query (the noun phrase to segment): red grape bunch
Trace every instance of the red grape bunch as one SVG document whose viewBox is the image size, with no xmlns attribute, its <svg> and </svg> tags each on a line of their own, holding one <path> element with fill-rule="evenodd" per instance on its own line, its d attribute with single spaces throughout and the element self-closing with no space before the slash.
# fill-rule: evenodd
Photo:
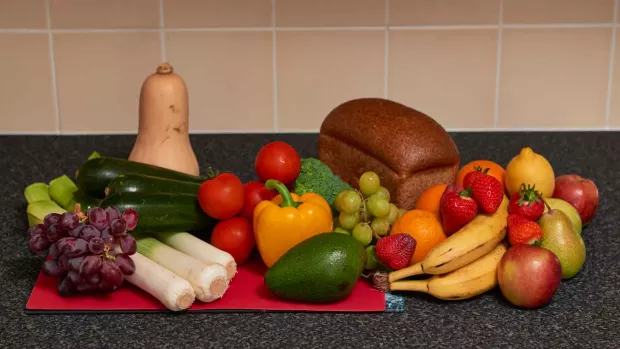
<svg viewBox="0 0 620 349">
<path fill-rule="evenodd" d="M 136 227 L 138 219 L 137 211 L 129 209 L 122 213 L 113 205 L 105 209 L 98 207 L 90 207 L 85 214 L 81 212 L 66 212 L 62 214 L 53 213 L 46 216 L 43 223 L 30 227 L 28 231 L 29 240 L 28 247 L 32 254 L 39 254 L 48 251 L 52 258 L 47 260 L 43 266 L 43 273 L 48 276 L 60 278 L 57 289 L 61 296 L 66 297 L 82 292 L 92 291 L 111 292 L 120 287 L 124 280 L 124 275 L 132 275 L 135 270 L 134 262 L 129 256 L 136 252 L 136 239 L 127 233 Z"/>
</svg>

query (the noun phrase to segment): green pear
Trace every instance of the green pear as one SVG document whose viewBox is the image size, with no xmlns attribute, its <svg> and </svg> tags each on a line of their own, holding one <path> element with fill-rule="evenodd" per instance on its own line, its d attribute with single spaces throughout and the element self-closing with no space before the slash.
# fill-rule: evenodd
<svg viewBox="0 0 620 349">
<path fill-rule="evenodd" d="M 546 203 L 553 209 L 557 209 L 565 213 L 568 217 L 572 223 L 574 229 L 577 234 L 581 235 L 582 231 L 582 221 L 578 212 L 574 206 L 568 202 L 564 200 L 557 198 L 545 198 Z M 545 213 L 548 209 L 545 206 Z"/>
<path fill-rule="evenodd" d="M 540 246 L 541 247 L 551 251 L 557 256 L 560 262 L 562 270 L 562 279 L 569 279 L 575 276 L 581 269 L 585 262 L 586 254 L 586 250 L 584 242 L 581 236 L 576 233 L 570 220 L 566 213 L 557 209 L 548 209 L 548 212 L 544 213 L 539 221 L 543 234 L 543 240 Z"/>
</svg>

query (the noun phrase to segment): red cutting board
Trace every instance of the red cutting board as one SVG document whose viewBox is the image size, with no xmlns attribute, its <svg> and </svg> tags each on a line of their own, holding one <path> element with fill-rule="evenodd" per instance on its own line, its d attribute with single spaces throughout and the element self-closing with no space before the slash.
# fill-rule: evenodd
<svg viewBox="0 0 620 349">
<path fill-rule="evenodd" d="M 263 282 L 263 276 L 266 269 L 261 260 L 255 258 L 250 262 L 239 267 L 238 271 L 224 297 L 211 303 L 204 303 L 196 301 L 188 311 L 278 311 L 301 312 L 311 311 L 326 312 L 382 312 L 386 310 L 385 297 L 383 293 L 372 288 L 369 283 L 362 279 L 357 283 L 351 295 L 342 301 L 329 304 L 308 304 L 279 300 L 269 293 Z M 115 292 L 107 294 L 81 295 L 65 298 L 59 296 L 56 290 L 58 279 L 45 276 L 40 272 L 26 306 L 27 312 L 34 313 L 114 312 L 135 312 L 168 311 L 158 300 L 147 293 L 127 282 Z"/>
</svg>

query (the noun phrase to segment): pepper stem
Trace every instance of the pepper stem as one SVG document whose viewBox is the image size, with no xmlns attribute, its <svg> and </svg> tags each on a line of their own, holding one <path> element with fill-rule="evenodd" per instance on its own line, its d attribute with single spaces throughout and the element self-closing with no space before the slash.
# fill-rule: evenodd
<svg viewBox="0 0 620 349">
<path fill-rule="evenodd" d="M 297 208 L 297 203 L 293 199 L 287 187 L 281 182 L 277 180 L 270 179 L 265 182 L 265 187 L 271 190 L 275 189 L 279 193 L 282 198 L 282 202 L 280 207 L 292 207 Z"/>
</svg>

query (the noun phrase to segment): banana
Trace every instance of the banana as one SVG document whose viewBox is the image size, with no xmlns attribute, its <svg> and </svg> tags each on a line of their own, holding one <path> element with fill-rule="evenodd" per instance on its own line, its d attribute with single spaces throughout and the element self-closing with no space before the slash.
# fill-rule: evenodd
<svg viewBox="0 0 620 349">
<path fill-rule="evenodd" d="M 389 281 L 393 282 L 413 275 L 426 274 L 436 275 L 443 274 L 459 269 L 487 254 L 497 246 L 506 237 L 506 232 L 509 200 L 505 195 L 499 208 L 494 214 L 479 214 L 469 223 L 433 248 L 422 261 L 409 267 L 389 273 Z"/>
<path fill-rule="evenodd" d="M 393 282 L 389 286 L 389 290 L 394 291 L 417 291 L 426 293 L 443 300 L 461 300 L 471 298 L 491 290 L 497 286 L 497 268 L 502 257 L 508 248 L 501 242 L 490 252 L 470 264 L 448 273 L 434 276 L 426 280 L 400 281 Z"/>
</svg>

